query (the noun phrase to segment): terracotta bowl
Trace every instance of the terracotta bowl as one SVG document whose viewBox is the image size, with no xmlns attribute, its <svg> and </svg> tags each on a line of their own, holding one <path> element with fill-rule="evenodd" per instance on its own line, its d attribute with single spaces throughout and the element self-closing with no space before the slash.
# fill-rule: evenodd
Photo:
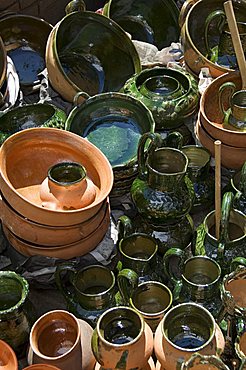
<svg viewBox="0 0 246 370">
<path fill-rule="evenodd" d="M 26 367 L 22 370 L 60 370 L 59 368 L 51 365 L 45 364 L 34 364 L 36 365 L 31 365 L 27 367 Z"/>
<path fill-rule="evenodd" d="M 18 370 L 18 365 L 17 358 L 14 351 L 13 350 L 5 341 L 1 340 L 0 341 L 0 370 Z"/>
<path fill-rule="evenodd" d="M 221 160 L 222 166 L 233 169 L 240 169 L 246 160 L 246 146 L 243 148 L 232 146 L 227 145 L 222 143 L 221 146 Z M 203 146 L 208 149 L 212 156 L 214 157 L 214 143 L 219 137 L 213 138 L 215 137 L 210 136 L 203 126 L 200 121 L 200 114 L 199 114 L 195 130 L 196 135 Z"/>
<path fill-rule="evenodd" d="M 105 215 L 110 213 L 108 199 L 103 202 L 101 207 L 96 214 L 86 221 L 80 224 L 69 226 L 49 226 L 36 223 L 25 218 L 19 214 L 8 204 L 4 198 L 0 199 L 0 217 L 3 224 L 19 238 L 35 244 L 50 247 L 56 247 L 81 241 L 81 239 L 85 238 L 97 229 L 106 216 Z"/>
<path fill-rule="evenodd" d="M 112 188 L 113 182 L 113 172 L 110 164 L 107 159 L 101 151 L 87 140 L 82 138 L 75 134 L 54 128 L 34 128 L 18 132 L 7 139 L 3 144 L 0 150 L 0 189 L 3 195 L 6 200 L 16 212 L 30 220 L 44 225 L 55 226 L 69 226 L 79 224 L 93 217 L 99 210 L 103 202 L 108 196 Z M 60 162 L 71 161 L 81 163 L 85 168 L 88 176 L 98 188 L 96 198 L 90 205 L 80 209 L 59 211 L 60 210 L 52 210 L 42 207 L 42 203 L 39 195 L 40 185 L 47 176 L 48 169 L 55 164 Z"/>
<path fill-rule="evenodd" d="M 222 125 L 223 117 L 221 111 L 220 113 L 218 92 L 221 85 L 226 82 L 231 82 L 235 83 L 237 90 L 240 90 L 242 85 L 241 78 L 239 72 L 230 72 L 232 73 L 227 73 L 215 79 L 207 88 L 203 94 L 200 101 L 200 120 L 202 125 L 205 129 L 209 135 L 221 141 L 223 144 L 240 148 L 245 148 L 246 144 L 246 133 L 242 132 L 224 129 Z M 225 109 L 229 109 L 229 106 L 226 107 L 226 102 L 227 100 L 225 95 L 225 99 L 222 100 L 225 101 Z"/>
<path fill-rule="evenodd" d="M 97 228 L 90 234 L 86 237 L 76 242 L 72 243 L 65 244 L 57 247 L 50 247 L 34 244 L 27 241 L 19 238 L 3 224 L 3 230 L 5 235 L 9 242 L 17 251 L 25 256 L 29 256 L 40 255 L 48 257 L 64 259 L 69 259 L 73 258 L 77 256 L 81 256 L 86 254 L 93 250 L 101 241 L 105 235 L 109 227 L 110 221 L 109 213 L 107 212 L 104 218 Z"/>
</svg>

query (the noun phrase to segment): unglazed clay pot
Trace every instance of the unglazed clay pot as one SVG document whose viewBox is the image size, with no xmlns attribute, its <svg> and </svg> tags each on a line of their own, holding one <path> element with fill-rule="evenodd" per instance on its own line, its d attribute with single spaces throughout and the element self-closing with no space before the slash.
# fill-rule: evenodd
<svg viewBox="0 0 246 370">
<path fill-rule="evenodd" d="M 78 321 L 74 315 L 66 311 L 58 310 L 54 310 L 43 315 L 36 321 L 31 330 L 30 337 L 30 347 L 33 352 L 32 359 L 29 356 L 29 363 L 45 363 L 59 367 L 62 370 L 72 369 L 77 370 L 81 370 L 82 366 L 82 350 L 80 341 L 81 329 Z"/>
<path fill-rule="evenodd" d="M 119 368 L 126 370 L 135 368 L 136 369 L 154 369 L 154 364 L 151 356 L 153 349 L 153 335 L 151 329 L 144 321 L 140 314 L 131 308 L 119 306 L 109 309 L 102 314 L 98 321 L 92 337 L 92 349 L 95 357 L 98 362 L 96 369 L 104 368 L 113 369 Z"/>
<path fill-rule="evenodd" d="M 59 368 L 51 365 L 45 364 L 34 364 L 36 365 L 31 365 L 27 367 L 26 367 L 22 370 L 60 370 Z"/>
<path fill-rule="evenodd" d="M 113 171 L 107 159 L 99 149 L 89 142 L 75 134 L 58 129 L 44 128 L 34 128 L 18 132 L 5 141 L 1 148 L 0 157 L 0 188 L 4 197 L 11 206 L 20 214 L 28 219 L 41 224 L 52 226 L 69 226 L 78 224 L 87 220 L 96 214 L 101 207 L 102 203 L 110 193 L 113 183 Z M 88 176 L 98 189 L 95 200 L 83 208 L 68 210 L 53 210 L 42 206 L 42 201 L 40 197 L 40 185 L 47 176 L 48 171 L 52 166 L 62 162 L 76 162 L 85 167 Z"/>
<path fill-rule="evenodd" d="M 0 370 L 18 370 L 18 365 L 17 358 L 14 351 L 13 350 L 5 341 L 0 340 Z"/>
<path fill-rule="evenodd" d="M 180 360 L 182 357 L 182 361 L 187 361 L 193 353 L 198 352 L 203 355 L 215 355 L 224 351 L 224 339 L 221 331 L 220 330 L 213 317 L 208 310 L 194 303 L 184 303 L 170 309 L 159 324 L 155 334 L 154 345 L 154 350 L 157 358 L 160 363 L 157 368 L 172 370 L 176 370 L 179 365 L 180 367 Z"/>
</svg>

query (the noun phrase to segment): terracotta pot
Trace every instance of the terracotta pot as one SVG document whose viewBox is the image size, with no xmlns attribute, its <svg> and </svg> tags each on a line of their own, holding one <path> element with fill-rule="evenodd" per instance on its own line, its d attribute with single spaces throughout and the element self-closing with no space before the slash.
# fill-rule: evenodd
<svg viewBox="0 0 246 370">
<path fill-rule="evenodd" d="M 44 225 L 57 226 L 69 226 L 79 224 L 87 220 L 96 214 L 101 207 L 102 203 L 110 193 L 113 183 L 113 171 L 107 159 L 99 149 L 86 140 L 72 133 L 57 129 L 45 128 L 34 128 L 19 132 L 13 135 L 5 141 L 1 148 L 0 155 L 0 188 L 6 201 L 15 209 L 15 211 L 28 219 Z M 40 185 L 47 176 L 48 169 L 55 164 L 68 161 L 77 162 L 85 167 L 88 176 L 98 188 L 97 195 L 94 202 L 84 208 L 72 210 L 53 210 L 42 207 L 42 202 L 40 198 Z"/>
<path fill-rule="evenodd" d="M 110 308 L 101 315 L 94 330 L 92 338 L 92 349 L 95 357 L 98 362 L 98 367 L 110 369 L 115 369 L 120 367 L 125 370 L 134 368 L 139 369 L 145 368 L 152 353 L 153 349 L 153 335 L 151 329 L 144 321 L 141 315 L 131 308 L 118 306 L 118 307 Z"/>
<path fill-rule="evenodd" d="M 47 41 L 46 54 L 46 63 L 50 82 L 55 90 L 58 91 L 65 100 L 72 102 L 77 93 L 83 91 L 90 95 L 94 95 L 99 93 L 113 91 L 119 91 L 127 79 L 131 77 L 134 73 L 140 72 L 141 68 L 139 57 L 133 43 L 123 30 L 113 21 L 99 14 L 87 11 L 85 12 L 73 12 L 62 19 L 53 29 Z M 73 52 L 78 48 L 80 53 Z M 99 68 L 94 68 L 96 63 Z M 81 71 L 77 72 L 78 66 Z"/>
<path fill-rule="evenodd" d="M 237 90 L 241 89 L 242 85 L 241 77 L 239 72 L 230 72 L 232 73 L 227 73 L 215 79 L 206 89 L 202 95 L 200 102 L 200 121 L 203 127 L 207 132 L 211 136 L 217 140 L 221 140 L 223 144 L 235 147 L 241 148 L 245 148 L 246 137 L 246 133 L 234 130 L 230 130 L 223 128 L 222 124 L 223 122 L 223 115 L 220 109 L 219 102 L 219 90 L 220 86 L 227 82 L 233 82 L 236 86 Z M 229 108 L 229 100 L 225 106 L 225 107 Z M 226 98 L 225 101 L 226 104 Z"/>
<path fill-rule="evenodd" d="M 94 231 L 84 238 L 72 243 L 65 244 L 60 246 L 49 247 L 30 243 L 24 240 L 19 238 L 13 233 L 5 226 L 3 224 L 3 230 L 6 237 L 11 245 L 20 253 L 26 256 L 41 255 L 50 257 L 54 258 L 69 259 L 77 256 L 81 256 L 87 254 L 97 246 L 101 241 L 105 235 L 108 229 L 110 222 L 110 218 L 109 209 L 107 209 L 103 219 L 99 226 Z"/>
<path fill-rule="evenodd" d="M 18 365 L 17 358 L 14 351 L 13 350 L 5 341 L 0 340 L 0 370 L 18 370 Z"/>
<path fill-rule="evenodd" d="M 187 67 L 194 75 L 198 76 L 201 68 L 208 67 L 212 77 L 215 78 L 231 70 L 227 68 L 212 62 L 206 57 L 206 51 L 204 39 L 205 27 L 205 21 L 208 15 L 213 11 L 217 9 L 223 9 L 223 0 L 207 0 L 205 3 L 204 0 L 197 1 L 193 0 L 188 0 L 183 6 L 183 11 L 181 8 L 180 24 L 183 25 L 181 32 L 181 37 L 184 48 L 184 57 Z M 245 22 L 246 18 L 245 16 L 246 12 L 245 3 L 233 0 L 233 5 L 237 21 L 241 21 Z M 217 36 L 216 30 L 213 28 L 213 36 Z M 187 12 L 188 7 L 189 11 Z"/>
<path fill-rule="evenodd" d="M 80 339 L 81 329 L 78 321 L 74 315 L 66 311 L 58 310 L 54 310 L 42 315 L 34 324 L 31 330 L 30 337 L 30 346 L 33 352 L 32 357 L 32 363 L 36 364 L 41 363 L 45 363 L 59 367 L 62 370 L 66 370 L 70 368 L 74 370 L 81 370 L 82 364 L 82 351 Z"/>
<path fill-rule="evenodd" d="M 222 166 L 229 168 L 236 169 L 240 169 L 246 160 L 246 148 L 245 146 L 242 148 L 234 146 L 230 146 L 222 143 L 221 146 L 221 162 Z M 214 157 L 214 141 L 218 139 L 218 136 L 214 137 L 210 136 L 202 125 L 200 120 L 200 116 L 199 114 L 195 130 L 196 135 L 203 146 L 208 149 L 212 156 Z"/>
<path fill-rule="evenodd" d="M 223 335 L 211 314 L 204 308 L 194 303 L 184 303 L 170 309 L 166 314 L 158 326 L 155 334 L 154 345 L 155 354 L 162 368 L 170 370 L 176 370 L 181 357 L 183 361 L 187 361 L 193 353 L 198 352 L 203 355 L 214 355 L 223 352 L 224 346 L 225 345 Z"/>
<path fill-rule="evenodd" d="M 60 370 L 59 368 L 51 365 L 45 364 L 34 364 L 36 365 L 31 365 L 27 367 L 26 367 L 22 370 Z"/>
</svg>

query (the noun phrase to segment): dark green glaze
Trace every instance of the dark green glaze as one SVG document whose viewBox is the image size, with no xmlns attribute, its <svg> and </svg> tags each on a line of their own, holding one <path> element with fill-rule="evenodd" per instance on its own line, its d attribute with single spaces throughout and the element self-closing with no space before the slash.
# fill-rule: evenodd
<svg viewBox="0 0 246 370">
<path fill-rule="evenodd" d="M 214 177 L 210 170 L 210 162 L 211 156 L 206 148 L 190 145 L 182 148 L 182 152 L 185 153 L 189 160 L 187 172 L 189 178 L 192 182 L 194 187 L 195 195 L 195 200 L 191 211 L 198 211 L 211 206 L 214 201 Z"/>
<path fill-rule="evenodd" d="M 175 128 L 180 126 L 185 118 L 193 114 L 198 107 L 199 95 L 197 82 L 191 74 L 182 69 L 175 69 L 160 67 L 162 68 L 156 67 L 158 68 L 147 69 L 138 74 L 135 75 L 128 80 L 123 87 L 122 92 L 131 95 L 145 104 L 149 108 L 152 113 L 158 130 Z M 161 94 L 150 90 L 146 92 L 146 82 L 151 78 L 157 78 L 162 79 L 162 84 L 164 80 L 167 75 L 167 79 L 171 77 L 175 79 L 180 87 L 178 90 L 178 96 L 173 95 L 173 91 L 171 89 L 170 94 Z"/>
<path fill-rule="evenodd" d="M 74 12 L 63 18 L 57 30 L 55 47 L 58 57 L 58 66 L 66 76 L 79 90 L 87 93 L 91 96 L 102 92 L 119 91 L 127 80 L 135 73 L 140 73 L 141 67 L 139 57 L 135 48 L 129 37 L 126 34 L 113 20 L 96 13 L 86 11 L 84 12 Z"/>
<path fill-rule="evenodd" d="M 220 295 L 220 283 L 221 269 L 218 263 L 214 260 L 206 256 L 198 256 L 192 257 L 186 260 L 185 252 L 183 250 L 176 248 L 170 248 L 165 254 L 163 258 L 165 273 L 171 281 L 173 285 L 173 297 L 176 303 L 191 302 L 197 303 L 208 309 L 216 319 L 216 317 L 221 307 L 222 307 L 222 303 Z M 181 261 L 178 265 L 179 274 L 176 274 L 171 267 L 171 262 L 173 257 L 178 257 Z"/>
<path fill-rule="evenodd" d="M 171 43 L 179 40 L 180 29 L 178 22 L 179 12 L 177 6 L 173 0 L 153 0 L 150 2 L 147 0 L 110 0 L 104 9 L 104 14 L 117 22 L 123 29 L 131 34 L 133 39 L 147 42 L 155 45 L 160 49 L 171 45 Z"/>
<path fill-rule="evenodd" d="M 0 276 L 0 339 L 6 341 L 14 350 L 19 357 L 23 356 L 27 347 L 31 325 L 30 321 L 25 310 L 25 306 L 29 292 L 29 286 L 27 281 L 19 275 L 11 271 L 0 271 Z"/>
<path fill-rule="evenodd" d="M 0 84 L 1 94 L 2 92 L 2 87 L 4 83 L 6 78 L 7 68 L 7 57 L 5 48 L 1 36 L 0 39 Z M 0 107 L 3 102 L 3 98 L 0 93 Z"/>
<path fill-rule="evenodd" d="M 47 127 L 63 129 L 65 128 L 66 114 L 62 110 L 51 104 L 45 104 L 32 104 L 18 107 L 8 110 L 7 112 L 0 116 L 0 145 L 10 136 L 18 131 L 23 130 L 28 128 L 39 127 Z"/>
<path fill-rule="evenodd" d="M 231 184 L 232 190 L 233 191 L 235 195 L 233 203 L 233 207 L 237 210 L 241 211 L 242 212 L 246 215 L 246 162 L 245 162 L 241 170 L 235 174 L 231 180 Z"/>
<path fill-rule="evenodd" d="M 144 134 L 140 140 L 138 152 L 139 175 L 134 181 L 131 188 L 131 193 L 133 201 L 136 206 L 138 211 L 144 219 L 152 225 L 161 226 L 174 224 L 179 222 L 191 209 L 194 197 L 194 191 L 193 186 L 186 174 L 188 163 L 187 157 L 180 150 L 171 148 L 160 148 L 159 138 L 158 134 Z M 147 155 L 144 154 L 145 142 L 150 139 L 152 143 L 149 147 Z"/>
</svg>

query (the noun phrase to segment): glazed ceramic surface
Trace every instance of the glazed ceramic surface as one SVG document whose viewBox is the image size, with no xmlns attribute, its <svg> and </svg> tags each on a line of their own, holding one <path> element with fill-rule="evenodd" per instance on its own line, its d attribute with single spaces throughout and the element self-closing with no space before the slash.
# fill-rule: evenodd
<svg viewBox="0 0 246 370">
<path fill-rule="evenodd" d="M 153 115 L 156 125 L 156 129 L 170 129 L 180 126 L 185 118 L 188 117 L 194 113 L 198 105 L 199 94 L 198 93 L 198 86 L 196 81 L 191 74 L 182 69 L 161 68 L 157 67 L 158 68 L 147 69 L 129 79 L 125 84 L 122 90 L 124 93 L 129 94 L 144 103 L 149 108 Z"/>
<path fill-rule="evenodd" d="M 174 1 L 159 0 L 155 0 L 150 3 L 148 1 L 132 0 L 110 0 L 104 8 L 103 14 L 109 17 L 118 23 L 126 32 L 130 33 L 133 39 L 142 41 L 156 45 L 159 50 L 170 45 L 173 42 L 177 42 L 179 38 L 180 30 L 178 23 L 179 12 L 177 6 Z"/>
<path fill-rule="evenodd" d="M 5 48 L 1 37 L 0 39 L 0 88 L 2 91 L 2 86 L 4 85 L 7 73 L 7 57 Z M 2 105 L 3 101 L 3 96 L 0 96 L 0 106 Z"/>
<path fill-rule="evenodd" d="M 11 347 L 4 341 L 0 340 L 0 369 L 3 370 L 18 370 L 18 364 L 17 359 L 15 353 Z"/>
<path fill-rule="evenodd" d="M 187 361 L 182 363 L 181 368 L 181 370 L 187 370 L 191 369 L 198 370 L 203 370 L 212 369 L 217 370 L 215 369 L 222 370 L 229 370 L 229 367 L 225 365 L 219 357 L 214 355 L 205 355 L 195 354 L 191 356 L 191 358 Z"/>
<path fill-rule="evenodd" d="M 36 127 L 48 127 L 64 129 L 65 128 L 66 114 L 62 110 L 51 104 L 44 103 L 46 104 L 32 104 L 24 106 L 17 107 L 9 110 L 0 117 L 0 146 L 4 141 L 4 140 L 12 134 L 25 129 Z"/>
<path fill-rule="evenodd" d="M 223 10 L 223 0 L 209 0 L 205 3 L 203 0 L 197 1 L 191 0 L 193 1 L 187 1 L 184 5 L 184 10 L 180 9 L 183 16 L 180 20 L 180 22 L 183 26 L 181 32 L 181 37 L 184 48 L 184 57 L 187 67 L 194 75 L 198 76 L 202 67 L 208 67 L 211 75 L 214 78 L 220 76 L 226 72 L 231 71 L 229 66 L 224 66 L 211 62 L 206 55 L 207 53 L 205 45 L 205 21 L 208 15 L 215 10 Z M 234 0 L 232 1 L 237 21 L 246 22 L 246 7 L 245 2 L 244 2 Z M 219 35 L 217 22 L 212 22 L 210 29 L 209 27 L 210 44 L 212 48 L 218 44 Z"/>
<path fill-rule="evenodd" d="M 235 194 L 235 196 L 233 202 L 233 207 L 238 210 L 246 214 L 246 162 L 245 162 L 241 170 L 236 173 L 231 180 L 231 184 L 232 190 Z"/>
<path fill-rule="evenodd" d="M 52 26 L 42 19 L 27 15 L 11 15 L 6 18 L 1 19 L 0 24 L 0 33 L 9 56 L 10 56 L 14 63 L 19 76 L 20 82 L 23 88 L 29 88 L 36 85 L 40 82 L 38 75 L 45 67 L 45 52 L 46 44 L 49 34 L 52 30 Z"/>
<path fill-rule="evenodd" d="M 0 158 L 0 166 L 1 170 L 0 179 L 0 188 L 5 198 L 14 209 L 23 216 L 31 220 L 45 225 L 56 226 L 71 226 L 85 221 L 96 214 L 109 194 L 113 184 L 113 174 L 112 169 L 107 159 L 100 150 L 86 140 L 74 134 L 62 130 L 47 128 L 35 128 L 18 132 L 5 141 L 1 148 Z M 57 163 L 70 161 L 77 162 L 85 167 L 88 176 L 98 188 L 97 196 L 93 202 L 88 206 L 80 209 L 58 211 L 48 209 L 42 206 L 42 202 L 40 198 L 40 185 L 46 177 L 50 167 Z M 23 172 L 27 174 L 23 178 Z"/>
<path fill-rule="evenodd" d="M 112 20 L 99 14 L 87 12 L 73 12 L 62 19 L 54 28 L 47 42 L 46 57 L 46 62 L 50 81 L 54 89 L 58 91 L 64 99 L 72 102 L 74 97 L 79 91 L 83 91 L 90 95 L 94 95 L 102 92 L 117 91 L 124 85 L 125 81 L 135 73 L 140 72 L 141 68 L 140 61 L 136 50 L 130 39 L 122 29 Z"/>
</svg>

